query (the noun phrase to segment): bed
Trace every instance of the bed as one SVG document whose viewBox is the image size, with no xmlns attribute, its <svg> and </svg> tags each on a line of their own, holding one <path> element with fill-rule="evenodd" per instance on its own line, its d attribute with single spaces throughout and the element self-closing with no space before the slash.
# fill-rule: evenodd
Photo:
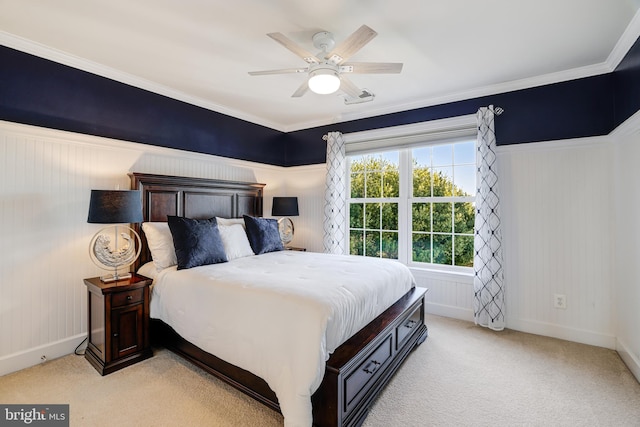
<svg viewBox="0 0 640 427">
<path fill-rule="evenodd" d="M 335 329 L 333 336 L 321 328 L 322 354 L 317 355 L 322 370 L 306 377 L 301 374 L 315 367 L 310 361 L 303 370 L 292 372 L 293 381 L 310 381 L 310 387 L 288 390 L 278 379 L 287 376 L 264 361 L 265 369 L 251 358 L 247 359 L 220 346 L 217 339 L 202 342 L 197 329 L 162 313 L 164 301 L 180 301 L 188 292 L 176 292 L 178 279 L 195 284 L 199 274 L 227 278 L 239 271 L 249 271 L 248 265 L 260 265 L 257 275 L 241 286 L 254 288 L 251 294 L 232 294 L 227 290 L 215 290 L 211 300 L 221 301 L 221 292 L 239 316 L 234 314 L 234 323 L 245 324 L 238 332 L 226 331 L 218 333 L 239 333 L 234 344 L 242 354 L 248 354 L 243 344 L 251 338 L 247 331 L 266 339 L 263 359 L 285 360 L 284 365 L 294 364 L 296 360 L 314 360 L 318 351 L 312 345 L 294 346 L 304 341 L 315 342 L 314 316 L 324 314 L 312 306 L 305 307 L 307 295 L 287 294 L 286 300 L 294 300 L 281 312 L 289 314 L 275 317 L 272 324 L 256 321 L 262 312 L 261 305 L 270 306 L 272 297 L 262 292 L 262 280 L 256 278 L 269 276 L 276 264 L 285 271 L 296 271 L 287 279 L 278 279 L 281 286 L 296 289 L 296 280 L 304 280 L 305 271 L 324 265 L 330 255 L 283 251 L 238 259 L 211 267 L 177 271 L 163 270 L 154 282 L 156 310 L 152 309 L 152 341 L 164 346 L 271 408 L 284 413 L 286 426 L 313 424 L 319 426 L 357 426 L 363 423 L 370 406 L 382 389 L 412 350 L 426 339 L 427 328 L 424 322 L 424 300 L 427 289 L 409 286 L 399 294 L 374 297 L 382 303 L 373 317 L 365 322 L 359 319 Z M 132 188 L 142 191 L 144 222 L 163 222 L 169 216 L 202 219 L 214 217 L 229 218 L 262 217 L 263 184 L 235 182 L 133 173 L 131 177 Z M 140 232 L 143 248 L 135 269 L 148 265 L 151 259 L 145 234 Z M 376 262 L 362 257 L 338 257 L 344 270 L 349 262 Z M 380 268 L 396 268 L 397 262 L 389 261 Z M 219 320 L 201 329 L 216 329 L 215 325 L 226 323 Z M 221 316 L 231 317 L 231 312 L 212 310 Z M 290 344 L 283 340 L 283 336 L 297 336 Z M 206 325 L 207 319 L 196 318 L 197 325 Z M 202 295 L 209 286 L 202 286 L 195 294 Z M 310 406 L 309 419 L 305 418 L 305 404 Z M 300 332 L 300 325 L 311 326 L 306 332 Z M 324 283 L 329 293 L 339 291 Z M 375 280 L 369 278 L 365 281 L 367 286 Z M 329 318 L 341 317 L 332 312 Z M 161 288 L 171 290 L 162 295 Z M 293 317 L 295 322 L 287 321 L 287 316 Z M 310 390 L 307 396 L 299 390 Z M 347 307 L 345 313 L 355 311 Z M 366 293 L 375 291 L 368 288 Z"/>
</svg>

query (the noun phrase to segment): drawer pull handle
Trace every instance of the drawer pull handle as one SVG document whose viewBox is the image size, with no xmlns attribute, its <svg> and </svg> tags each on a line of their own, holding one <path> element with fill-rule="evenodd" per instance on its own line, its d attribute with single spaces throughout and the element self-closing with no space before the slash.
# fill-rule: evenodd
<svg viewBox="0 0 640 427">
<path fill-rule="evenodd" d="M 375 373 L 381 364 L 382 363 L 375 361 L 377 360 L 371 360 L 363 369 L 364 372 L 371 375 L 371 374 Z"/>
<path fill-rule="evenodd" d="M 418 323 L 414 320 L 411 320 L 404 325 L 404 326 L 409 329 L 411 329 Z"/>
<path fill-rule="evenodd" d="M 130 295 L 127 295 L 126 300 L 128 301 L 130 301 L 134 298 Z"/>
<path fill-rule="evenodd" d="M 120 335 L 118 333 L 114 333 L 113 336 L 113 337 L 117 337 Z"/>
</svg>

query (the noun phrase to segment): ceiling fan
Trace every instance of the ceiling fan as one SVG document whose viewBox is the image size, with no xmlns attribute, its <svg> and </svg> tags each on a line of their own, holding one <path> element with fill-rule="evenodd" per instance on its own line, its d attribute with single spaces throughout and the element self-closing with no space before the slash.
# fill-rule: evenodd
<svg viewBox="0 0 640 427">
<path fill-rule="evenodd" d="M 309 90 L 321 94 L 329 94 L 341 90 L 353 99 L 372 100 L 373 96 L 370 92 L 361 90 L 347 78 L 345 74 L 389 74 L 401 72 L 403 64 L 399 63 L 345 62 L 378 34 L 367 25 L 363 25 L 341 43 L 336 46 L 332 33 L 324 31 L 314 34 L 312 38 L 313 45 L 321 51 L 315 55 L 280 33 L 269 33 L 268 36 L 307 62 L 308 66 L 304 68 L 294 68 L 248 72 L 251 76 L 297 73 L 307 73 L 308 77 L 298 89 L 293 93 L 292 97 L 301 97 Z"/>
</svg>

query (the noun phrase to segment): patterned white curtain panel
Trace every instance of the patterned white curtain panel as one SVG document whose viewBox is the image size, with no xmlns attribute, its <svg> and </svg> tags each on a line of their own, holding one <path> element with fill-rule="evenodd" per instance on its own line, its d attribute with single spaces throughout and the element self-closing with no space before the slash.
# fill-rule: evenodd
<svg viewBox="0 0 640 427">
<path fill-rule="evenodd" d="M 338 132 L 329 132 L 324 138 L 327 142 L 327 155 L 326 157 L 327 169 L 324 214 L 324 253 L 344 254 L 346 243 L 346 234 L 347 208 L 346 204 L 347 192 L 347 169 L 347 162 L 345 150 L 345 142 L 342 133 Z"/>
<path fill-rule="evenodd" d="M 505 321 L 502 238 L 500 220 L 495 131 L 493 106 L 479 108 L 477 115 L 478 124 L 477 149 L 477 183 L 475 229 L 474 247 L 475 251 L 474 266 L 474 315 L 476 324 L 495 330 L 504 330 Z"/>
</svg>

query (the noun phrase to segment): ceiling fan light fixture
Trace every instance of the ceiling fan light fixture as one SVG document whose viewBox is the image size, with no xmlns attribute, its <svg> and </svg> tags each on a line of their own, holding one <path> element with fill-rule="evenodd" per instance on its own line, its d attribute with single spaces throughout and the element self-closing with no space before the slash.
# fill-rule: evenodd
<svg viewBox="0 0 640 427">
<path fill-rule="evenodd" d="M 334 68 L 317 68 L 309 73 L 308 86 L 311 91 L 318 94 L 331 94 L 337 91 L 340 87 L 341 82 L 338 74 Z"/>
</svg>

